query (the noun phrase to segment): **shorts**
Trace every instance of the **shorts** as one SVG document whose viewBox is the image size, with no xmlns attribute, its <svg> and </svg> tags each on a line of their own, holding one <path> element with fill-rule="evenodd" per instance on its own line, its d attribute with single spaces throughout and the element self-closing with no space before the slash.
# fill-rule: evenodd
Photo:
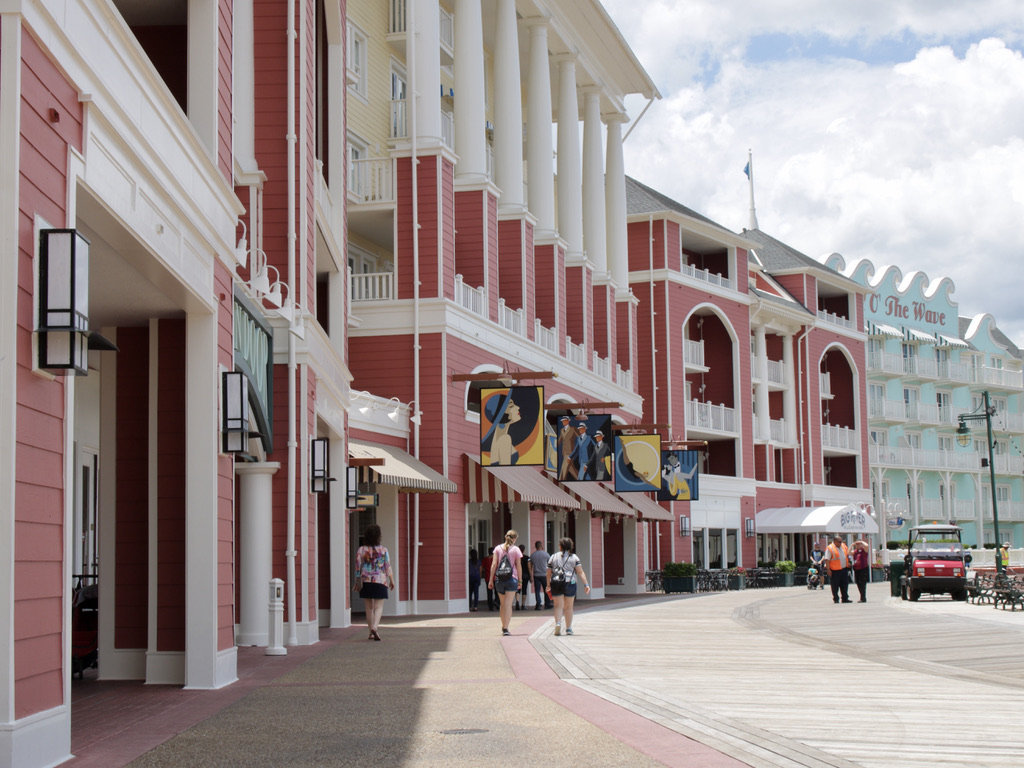
<svg viewBox="0 0 1024 768">
<path fill-rule="evenodd" d="M 553 596 L 561 596 L 565 594 L 565 589 L 566 585 L 564 581 L 560 580 L 552 580 L 550 586 L 550 594 Z"/>
<path fill-rule="evenodd" d="M 388 590 L 387 585 L 369 582 L 364 582 L 359 591 L 359 598 L 366 599 L 383 600 L 388 598 Z"/>
<path fill-rule="evenodd" d="M 565 589 L 564 594 L 565 597 L 575 597 L 577 593 L 577 584 L 574 582 L 565 585 Z"/>
<path fill-rule="evenodd" d="M 496 579 L 494 583 L 494 590 L 497 594 L 512 593 L 518 592 L 519 584 L 515 578 L 507 580 Z"/>
</svg>

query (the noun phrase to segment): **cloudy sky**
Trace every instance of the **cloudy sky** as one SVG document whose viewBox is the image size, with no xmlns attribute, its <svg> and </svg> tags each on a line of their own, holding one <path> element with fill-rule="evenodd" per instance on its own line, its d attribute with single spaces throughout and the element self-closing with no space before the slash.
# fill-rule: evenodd
<svg viewBox="0 0 1024 768">
<path fill-rule="evenodd" d="M 652 105 L 625 144 L 628 174 L 735 231 L 748 226 L 747 150 L 753 149 L 758 226 L 813 258 L 839 251 L 848 261 L 867 257 L 877 266 L 896 264 L 904 274 L 921 269 L 931 278 L 952 277 L 961 316 L 987 311 L 1019 346 L 1024 346 L 1024 9 L 1019 0 L 606 0 L 604 4 L 664 96 Z M 636 119 L 645 103 L 629 101 L 630 116 Z"/>
</svg>

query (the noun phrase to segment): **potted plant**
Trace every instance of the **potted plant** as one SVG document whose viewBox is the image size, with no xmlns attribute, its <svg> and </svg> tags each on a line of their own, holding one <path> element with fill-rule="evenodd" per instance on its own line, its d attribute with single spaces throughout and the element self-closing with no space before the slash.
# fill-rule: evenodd
<svg viewBox="0 0 1024 768">
<path fill-rule="evenodd" d="M 697 568 L 696 564 L 689 562 L 670 562 L 665 564 L 662 574 L 662 580 L 663 588 L 666 594 L 689 592 L 695 592 Z"/>
<path fill-rule="evenodd" d="M 795 562 L 790 560 L 780 560 L 775 563 L 775 567 L 780 575 L 779 585 L 789 587 L 794 586 L 794 573 L 796 566 Z"/>
<path fill-rule="evenodd" d="M 731 590 L 741 590 L 745 588 L 745 581 L 746 569 L 743 567 L 735 567 L 728 570 L 728 588 Z"/>
</svg>

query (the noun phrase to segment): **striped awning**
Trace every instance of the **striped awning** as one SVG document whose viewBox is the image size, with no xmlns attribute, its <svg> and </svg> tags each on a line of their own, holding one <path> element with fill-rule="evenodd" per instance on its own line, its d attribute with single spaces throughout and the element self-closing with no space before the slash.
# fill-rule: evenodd
<svg viewBox="0 0 1024 768">
<path fill-rule="evenodd" d="M 473 457 L 467 454 L 468 501 L 472 503 L 510 502 L 519 501 L 527 502 L 531 504 L 569 509 L 581 509 L 580 502 L 542 474 L 538 468 L 527 466 L 520 467 L 514 466 L 484 467 Z"/>
<path fill-rule="evenodd" d="M 673 514 L 664 508 L 653 499 L 645 493 L 637 492 L 636 493 L 616 494 L 616 495 L 636 510 L 642 519 L 646 520 L 669 521 L 675 520 Z"/>
<path fill-rule="evenodd" d="M 632 517 L 636 517 L 636 510 L 622 499 L 598 482 L 588 481 L 581 481 L 577 482 L 563 482 L 559 485 L 594 511 Z"/>
<path fill-rule="evenodd" d="M 866 323 L 867 327 L 867 332 L 869 336 L 889 336 L 895 338 L 902 338 L 903 334 L 901 330 L 891 325 L 880 323 L 874 323 L 870 321 Z"/>
<path fill-rule="evenodd" d="M 919 330 L 904 327 L 904 334 L 907 339 L 911 341 L 916 341 L 924 343 L 933 344 L 937 343 L 935 336 Z"/>
<path fill-rule="evenodd" d="M 378 484 L 398 486 L 401 492 L 432 492 L 455 493 L 458 489 L 456 484 L 400 448 L 371 442 L 349 439 L 348 449 L 350 457 L 383 460 L 384 464 L 367 467 L 373 474 Z"/>
<path fill-rule="evenodd" d="M 970 348 L 969 344 L 961 339 L 947 336 L 942 334 L 937 334 L 938 340 L 938 346 L 964 348 Z"/>
</svg>

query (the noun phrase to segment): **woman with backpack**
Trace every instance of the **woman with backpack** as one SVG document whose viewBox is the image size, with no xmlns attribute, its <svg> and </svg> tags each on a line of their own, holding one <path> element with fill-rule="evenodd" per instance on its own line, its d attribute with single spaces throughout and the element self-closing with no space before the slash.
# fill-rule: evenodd
<svg viewBox="0 0 1024 768">
<path fill-rule="evenodd" d="M 509 625 L 512 615 L 513 607 L 521 579 L 521 565 L 522 551 L 515 545 L 518 535 L 516 531 L 510 529 L 505 535 L 505 541 L 494 548 L 491 559 L 491 571 L 488 583 L 488 587 L 497 593 L 500 601 L 500 616 L 503 636 L 510 636 Z"/>
<path fill-rule="evenodd" d="M 571 538 L 566 537 L 559 540 L 560 551 L 549 558 L 546 574 L 548 589 L 554 603 L 555 625 L 554 635 L 561 635 L 561 622 L 564 614 L 567 635 L 573 635 L 572 623 L 573 619 L 573 606 L 577 590 L 577 578 L 583 581 L 586 593 L 590 593 L 591 589 L 579 558 L 573 551 L 574 543 Z"/>
<path fill-rule="evenodd" d="M 359 595 L 364 601 L 369 635 L 368 640 L 381 641 L 377 630 L 383 610 L 384 601 L 388 596 L 388 589 L 395 589 L 394 575 L 390 562 L 388 550 L 380 544 L 382 535 L 379 525 L 373 524 L 364 529 L 363 544 L 357 551 L 356 557 L 357 566 L 353 585 L 353 589 L 359 591 Z"/>
</svg>

